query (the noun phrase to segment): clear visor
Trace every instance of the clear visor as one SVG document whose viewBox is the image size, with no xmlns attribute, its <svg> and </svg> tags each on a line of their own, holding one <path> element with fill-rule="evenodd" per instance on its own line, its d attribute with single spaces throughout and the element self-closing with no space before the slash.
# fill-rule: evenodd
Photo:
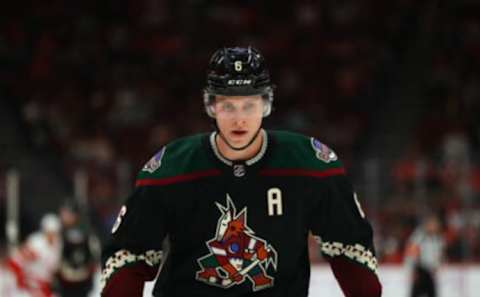
<svg viewBox="0 0 480 297">
<path fill-rule="evenodd" d="M 204 103 L 205 109 L 208 115 L 213 118 L 217 118 L 217 112 L 221 113 L 224 116 L 233 116 L 239 113 L 248 116 L 261 112 L 263 117 L 267 117 L 271 113 L 273 97 L 273 92 L 269 90 L 266 94 L 262 94 L 261 97 L 263 104 L 262 103 L 259 111 L 258 105 L 248 101 L 249 96 L 240 96 L 245 98 L 248 100 L 243 104 L 238 105 L 232 104 L 227 101 L 222 102 L 222 100 L 218 101 L 215 99 L 219 96 L 226 97 L 221 95 L 215 95 L 205 91 L 204 94 Z"/>
</svg>

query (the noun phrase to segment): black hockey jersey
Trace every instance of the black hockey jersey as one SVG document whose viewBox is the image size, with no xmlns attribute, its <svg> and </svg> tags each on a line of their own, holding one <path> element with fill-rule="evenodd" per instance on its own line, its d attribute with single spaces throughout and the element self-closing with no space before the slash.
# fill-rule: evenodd
<svg viewBox="0 0 480 297">
<path fill-rule="evenodd" d="M 372 242 L 372 229 L 365 217 L 355 193 L 335 152 L 316 139 L 293 133 L 276 131 L 262 131 L 264 140 L 260 152 L 250 160 L 240 161 L 227 160 L 219 152 L 215 143 L 215 132 L 183 138 L 165 146 L 146 164 L 137 177 L 135 190 L 122 208 L 112 231 L 111 241 L 103 253 L 102 283 L 104 296 L 118 296 L 119 292 L 141 292 L 143 281 L 154 279 L 159 266 L 160 271 L 153 295 L 162 297 L 263 296 L 296 297 L 308 295 L 310 268 L 308 252 L 308 237 L 311 232 L 320 243 L 322 253 L 328 258 L 345 260 L 334 267 L 334 272 L 344 292 L 379 292 L 379 284 L 376 275 L 377 263 Z"/>
</svg>

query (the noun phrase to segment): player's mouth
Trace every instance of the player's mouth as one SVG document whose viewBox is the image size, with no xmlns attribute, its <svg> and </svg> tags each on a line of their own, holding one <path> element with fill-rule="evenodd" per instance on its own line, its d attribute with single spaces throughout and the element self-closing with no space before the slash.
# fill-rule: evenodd
<svg viewBox="0 0 480 297">
<path fill-rule="evenodd" d="M 234 130 L 230 133 L 233 135 L 239 137 L 243 136 L 247 134 L 247 131 L 245 130 Z"/>
</svg>

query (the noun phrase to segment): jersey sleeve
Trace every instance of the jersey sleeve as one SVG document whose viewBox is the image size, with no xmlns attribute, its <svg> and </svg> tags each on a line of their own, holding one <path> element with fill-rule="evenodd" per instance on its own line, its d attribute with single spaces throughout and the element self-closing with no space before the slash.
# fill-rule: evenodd
<svg viewBox="0 0 480 297">
<path fill-rule="evenodd" d="M 318 192 L 313 194 L 314 198 L 314 205 L 311 226 L 311 232 L 320 245 L 322 254 L 328 259 L 336 278 L 346 296 L 365 297 L 381 296 L 381 286 L 377 276 L 377 262 L 373 242 L 373 230 L 365 216 L 353 187 L 342 169 L 341 173 L 329 176 L 319 181 Z M 341 169 L 341 163 L 336 159 L 334 165 Z"/>
<path fill-rule="evenodd" d="M 110 240 L 102 254 L 102 273 L 101 278 L 102 296 L 129 297 L 143 296 L 144 281 L 154 280 L 162 259 L 162 243 L 167 234 L 166 208 L 163 202 L 160 188 L 152 186 L 137 186 L 128 198 L 126 203 L 121 209 L 117 219 L 112 229 L 112 234 Z"/>
</svg>

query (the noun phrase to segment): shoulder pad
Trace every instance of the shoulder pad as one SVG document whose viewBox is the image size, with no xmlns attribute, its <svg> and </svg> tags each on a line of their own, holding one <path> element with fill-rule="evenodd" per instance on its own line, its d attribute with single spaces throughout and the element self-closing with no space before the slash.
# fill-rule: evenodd
<svg viewBox="0 0 480 297">
<path fill-rule="evenodd" d="M 201 150 L 201 140 L 204 134 L 200 134 L 179 139 L 168 144 L 163 147 L 146 163 L 137 175 L 137 179 L 169 177 L 188 173 L 206 167 L 206 157 L 204 157 L 203 150 Z"/>
<path fill-rule="evenodd" d="M 275 131 L 271 133 L 275 136 L 276 144 L 275 163 L 273 166 L 287 167 L 292 168 L 300 168 L 316 170 L 323 170 L 331 168 L 336 168 L 343 167 L 336 153 L 330 148 L 315 138 L 296 133 L 280 131 Z"/>
</svg>

